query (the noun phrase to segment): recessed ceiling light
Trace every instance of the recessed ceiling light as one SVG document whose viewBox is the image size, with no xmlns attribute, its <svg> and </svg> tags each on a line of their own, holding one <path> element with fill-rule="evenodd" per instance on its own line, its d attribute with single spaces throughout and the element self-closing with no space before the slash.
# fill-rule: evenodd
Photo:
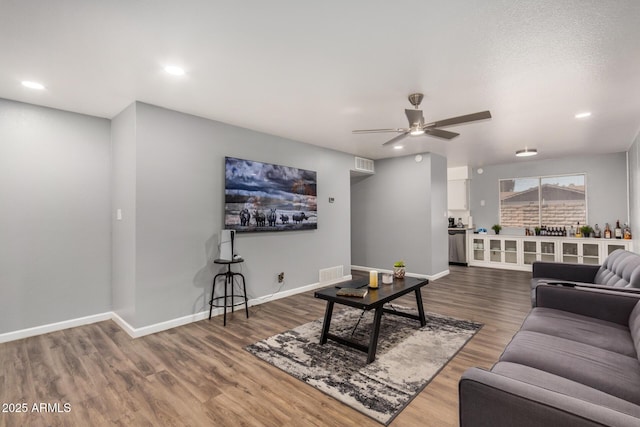
<svg viewBox="0 0 640 427">
<path fill-rule="evenodd" d="M 170 66 L 165 66 L 164 71 L 172 75 L 181 76 L 185 74 L 185 70 L 182 68 L 177 66 L 169 65 Z"/>
<path fill-rule="evenodd" d="M 532 149 L 524 148 L 526 149 L 516 151 L 516 156 L 520 157 L 524 157 L 533 156 L 537 155 L 537 149 Z"/>
<path fill-rule="evenodd" d="M 45 89 L 44 85 L 41 84 L 41 83 L 30 81 L 22 81 L 21 84 L 26 87 L 32 89 L 41 90 Z"/>
<path fill-rule="evenodd" d="M 575 114 L 575 118 L 578 119 L 586 118 L 591 116 L 591 112 L 585 112 L 581 113 Z"/>
<path fill-rule="evenodd" d="M 401 145 L 395 145 L 393 148 L 397 150 L 403 149 L 403 146 Z"/>
</svg>

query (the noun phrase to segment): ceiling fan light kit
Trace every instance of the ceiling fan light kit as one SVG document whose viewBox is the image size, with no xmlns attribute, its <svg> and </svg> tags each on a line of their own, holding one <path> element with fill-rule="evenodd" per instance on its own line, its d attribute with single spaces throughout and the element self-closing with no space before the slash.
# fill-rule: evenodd
<svg viewBox="0 0 640 427">
<path fill-rule="evenodd" d="M 425 124 L 423 112 L 418 108 L 424 96 L 422 93 L 413 93 L 408 96 L 409 102 L 414 106 L 413 110 L 409 109 L 405 109 L 405 114 L 409 122 L 409 128 L 374 129 L 354 130 L 351 133 L 379 133 L 392 132 L 401 134 L 382 144 L 385 146 L 394 144 L 408 135 L 415 136 L 426 134 L 431 136 L 449 140 L 454 138 L 460 134 L 439 128 L 480 120 L 492 118 L 490 111 L 484 111 L 451 118 L 437 121 Z"/>
<path fill-rule="evenodd" d="M 516 151 L 516 156 L 519 157 L 526 157 L 533 156 L 537 155 L 537 149 L 530 149 L 526 148 L 521 150 Z"/>
</svg>

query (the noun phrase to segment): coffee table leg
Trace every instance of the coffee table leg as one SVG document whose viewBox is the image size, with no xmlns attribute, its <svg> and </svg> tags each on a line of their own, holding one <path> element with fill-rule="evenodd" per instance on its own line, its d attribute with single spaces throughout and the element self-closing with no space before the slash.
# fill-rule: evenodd
<svg viewBox="0 0 640 427">
<path fill-rule="evenodd" d="M 426 321 L 420 289 L 416 289 L 415 291 L 417 307 L 418 309 L 419 319 L 422 327 L 426 325 Z"/>
<path fill-rule="evenodd" d="M 334 302 L 328 300 L 326 308 L 325 314 L 320 342 L 321 346 L 327 342 L 327 336 L 330 326 Z"/>
<path fill-rule="evenodd" d="M 377 348 L 377 345 L 380 328 L 381 320 L 383 312 L 383 307 L 379 307 L 375 309 L 372 334 L 370 338 L 369 347 L 368 351 L 367 364 L 368 364 L 374 361 Z"/>
</svg>

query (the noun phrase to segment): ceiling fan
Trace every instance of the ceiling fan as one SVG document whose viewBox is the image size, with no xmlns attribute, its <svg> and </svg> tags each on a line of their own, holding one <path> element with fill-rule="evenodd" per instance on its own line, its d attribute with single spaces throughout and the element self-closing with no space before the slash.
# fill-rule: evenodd
<svg viewBox="0 0 640 427">
<path fill-rule="evenodd" d="M 492 118 L 490 111 L 484 111 L 432 122 L 425 124 L 422 110 L 418 109 L 424 95 L 420 93 L 409 94 L 408 100 L 416 109 L 404 109 L 409 122 L 409 128 L 374 129 L 354 130 L 351 132 L 355 134 L 368 133 L 382 133 L 391 132 L 400 133 L 400 135 L 396 136 L 382 145 L 392 145 L 408 135 L 416 136 L 425 134 L 449 140 L 459 135 L 458 133 L 447 131 L 439 128 L 480 120 Z"/>
</svg>

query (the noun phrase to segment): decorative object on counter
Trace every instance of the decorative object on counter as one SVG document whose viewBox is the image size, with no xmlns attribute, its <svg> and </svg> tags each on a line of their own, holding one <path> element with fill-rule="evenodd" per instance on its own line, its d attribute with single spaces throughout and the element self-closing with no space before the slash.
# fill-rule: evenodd
<svg viewBox="0 0 640 427">
<path fill-rule="evenodd" d="M 375 270 L 371 270 L 370 273 L 369 284 L 369 288 L 376 289 L 378 288 L 378 272 Z"/>
<path fill-rule="evenodd" d="M 630 227 L 626 224 L 625 223 L 623 230 L 623 239 L 627 240 L 631 240 L 632 238 Z"/>
<path fill-rule="evenodd" d="M 464 228 L 464 225 L 461 218 L 458 218 L 458 221 L 456 225 L 457 228 Z"/>
<path fill-rule="evenodd" d="M 382 283 L 385 284 L 391 284 L 393 281 L 393 274 L 389 273 L 383 273 L 382 276 Z"/>
<path fill-rule="evenodd" d="M 533 229 L 535 230 L 535 234 L 536 236 L 540 236 L 541 228 L 538 226 L 537 226 Z"/>
<path fill-rule="evenodd" d="M 604 233 L 604 238 L 607 239 L 611 239 L 612 237 L 612 235 L 610 227 L 608 223 L 606 223 Z"/>
<path fill-rule="evenodd" d="M 600 228 L 599 228 L 598 224 L 595 224 L 595 226 L 593 230 L 593 237 L 596 238 L 600 238 L 602 237 L 602 233 Z"/>
<path fill-rule="evenodd" d="M 394 263 L 393 273 L 395 278 L 402 279 L 403 279 L 406 273 L 406 267 L 404 261 L 401 260 Z"/>
<path fill-rule="evenodd" d="M 500 231 L 502 228 L 502 226 L 498 224 L 494 224 L 491 228 L 492 228 L 496 235 L 499 235 Z"/>
<path fill-rule="evenodd" d="M 592 227 L 588 225 L 583 225 L 585 226 L 580 227 L 580 229 L 582 237 L 587 238 L 592 237 L 593 228 Z"/>
<path fill-rule="evenodd" d="M 485 228 L 478 228 L 477 230 L 477 234 L 487 234 L 487 229 Z"/>
</svg>

